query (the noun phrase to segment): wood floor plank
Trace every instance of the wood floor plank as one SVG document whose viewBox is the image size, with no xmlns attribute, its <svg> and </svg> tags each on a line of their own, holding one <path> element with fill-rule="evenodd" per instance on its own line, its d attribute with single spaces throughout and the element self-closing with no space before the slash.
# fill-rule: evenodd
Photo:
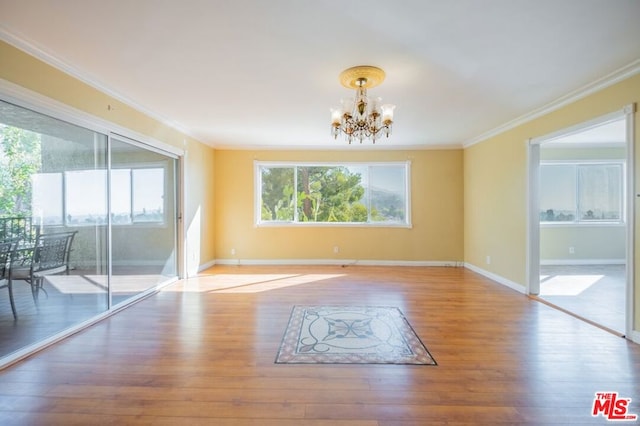
<svg viewBox="0 0 640 426">
<path fill-rule="evenodd" d="M 182 281 L 21 362 L 0 372 L 0 425 L 36 425 L 63 424 L 172 425 L 179 424 L 352 426 L 450 424 L 600 424 L 604 419 L 590 416 L 595 392 L 612 391 L 633 400 L 628 411 L 640 414 L 640 347 L 462 268 L 366 267 L 301 266 L 289 267 L 215 267 L 196 278 Z M 435 366 L 391 365 L 290 365 L 273 363 L 294 305 L 366 305 L 399 307 L 439 365 Z"/>
</svg>

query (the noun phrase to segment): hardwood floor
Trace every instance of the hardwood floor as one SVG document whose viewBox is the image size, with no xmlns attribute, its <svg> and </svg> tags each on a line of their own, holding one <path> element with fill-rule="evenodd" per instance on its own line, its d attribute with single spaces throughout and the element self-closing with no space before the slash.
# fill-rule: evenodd
<svg viewBox="0 0 640 426">
<path fill-rule="evenodd" d="M 605 418 L 590 416 L 596 391 L 618 392 L 620 397 L 633 398 L 628 411 L 640 415 L 640 347 L 462 268 L 322 267 L 240 267 L 214 267 L 197 278 L 179 282 L 70 338 L 0 372 L 0 425 L 100 424 L 207 425 L 325 425 L 540 424 L 603 424 Z M 337 304 L 392 306 L 400 308 L 439 365 L 435 366 L 387 365 L 293 365 L 273 363 L 294 304 Z"/>
</svg>

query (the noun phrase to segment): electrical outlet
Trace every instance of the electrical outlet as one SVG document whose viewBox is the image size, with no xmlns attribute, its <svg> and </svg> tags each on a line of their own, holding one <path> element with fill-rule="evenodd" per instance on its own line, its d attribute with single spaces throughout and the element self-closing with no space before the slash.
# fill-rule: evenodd
<svg viewBox="0 0 640 426">
<path fill-rule="evenodd" d="M 233 248 L 231 250 L 231 255 L 235 255 L 236 254 L 236 250 L 237 249 Z"/>
<path fill-rule="evenodd" d="M 339 248 L 338 246 L 334 246 L 333 248 L 333 252 L 336 254 L 339 253 Z"/>
<path fill-rule="evenodd" d="M 487 255 L 489 256 L 486 256 L 486 264 L 489 265 L 491 264 L 491 256 Z"/>
<path fill-rule="evenodd" d="M 572 246 L 570 246 L 569 249 L 569 254 L 575 254 L 575 248 Z"/>
</svg>

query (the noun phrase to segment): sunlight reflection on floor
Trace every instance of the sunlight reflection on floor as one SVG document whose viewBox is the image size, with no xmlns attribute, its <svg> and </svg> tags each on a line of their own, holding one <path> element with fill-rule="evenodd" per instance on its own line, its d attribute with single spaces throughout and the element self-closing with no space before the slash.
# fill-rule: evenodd
<svg viewBox="0 0 640 426">
<path fill-rule="evenodd" d="M 555 275 L 551 276 L 547 275 L 541 275 L 540 296 L 575 296 L 580 294 L 602 279 L 605 275 Z"/>
<path fill-rule="evenodd" d="M 233 293 L 255 293 L 321 281 L 344 276 L 344 274 L 216 274 L 207 276 L 200 276 L 184 280 L 181 285 L 171 286 L 162 291 L 169 291 L 206 292 Z"/>
<path fill-rule="evenodd" d="M 45 277 L 45 282 L 52 286 L 61 293 L 68 294 L 87 294 L 106 293 L 108 284 L 107 275 L 51 275 Z M 123 293 L 127 294 L 135 292 L 141 292 L 155 286 L 160 283 L 166 281 L 172 277 L 155 274 L 140 274 L 138 275 L 112 275 L 111 279 L 112 293 Z"/>
</svg>

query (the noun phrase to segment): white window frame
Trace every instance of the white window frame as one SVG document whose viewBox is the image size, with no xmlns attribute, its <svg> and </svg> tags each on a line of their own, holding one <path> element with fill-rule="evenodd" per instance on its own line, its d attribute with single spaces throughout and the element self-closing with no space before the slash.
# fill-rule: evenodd
<svg viewBox="0 0 640 426">
<path fill-rule="evenodd" d="M 609 159 L 605 160 L 548 160 L 540 161 L 540 167 L 548 165 L 551 166 L 559 166 L 566 165 L 575 166 L 576 177 L 575 192 L 576 202 L 574 207 L 575 217 L 574 221 L 544 221 L 540 220 L 540 225 L 544 227 L 569 227 L 584 226 L 588 227 L 599 226 L 625 226 L 626 222 L 626 201 L 625 197 L 626 191 L 626 161 L 621 159 Z M 612 165 L 621 166 L 620 216 L 620 220 L 585 220 L 579 219 L 577 214 L 580 210 L 579 188 L 580 186 L 578 175 L 579 166 L 588 166 L 590 165 Z"/>
<path fill-rule="evenodd" d="M 412 228 L 411 213 L 411 161 L 383 162 L 296 162 L 258 161 L 257 159 L 254 163 L 254 223 L 256 227 L 381 227 L 404 228 Z M 374 167 L 377 166 L 401 166 L 405 168 L 405 220 L 402 222 L 381 222 L 368 220 L 367 222 L 308 222 L 298 221 L 296 207 L 293 221 L 263 221 L 261 217 L 262 203 L 262 175 L 261 171 L 262 167 L 282 168 L 293 167 Z M 297 188 L 297 174 L 294 170 L 294 188 Z M 371 200 L 368 196 L 369 202 L 367 209 L 370 218 L 370 204 Z"/>
</svg>

